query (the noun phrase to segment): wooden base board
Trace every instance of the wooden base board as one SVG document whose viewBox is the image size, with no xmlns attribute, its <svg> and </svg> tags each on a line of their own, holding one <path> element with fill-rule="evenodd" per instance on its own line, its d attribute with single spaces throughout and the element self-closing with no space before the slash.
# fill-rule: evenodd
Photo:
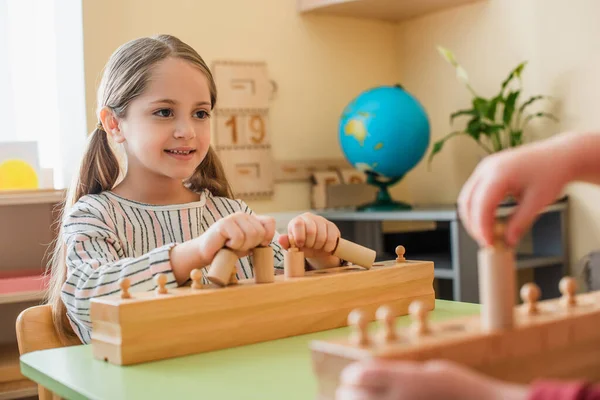
<svg viewBox="0 0 600 400">
<path fill-rule="evenodd" d="M 422 300 L 430 310 L 436 303 L 433 289 L 434 267 L 432 262 L 410 261 L 400 263 L 390 262 L 377 263 L 369 270 L 353 266 L 306 272 L 304 277 L 288 278 L 278 275 L 273 283 L 255 284 L 253 280 L 240 280 L 237 285 L 220 288 L 214 286 L 203 289 L 179 288 L 171 290 L 165 295 L 157 295 L 152 292 L 132 293 L 132 298 L 123 300 L 118 295 L 92 299 L 91 316 L 93 326 L 92 341 L 93 353 L 96 358 L 115 364 L 125 365 L 233 347 L 346 326 L 348 313 L 357 307 L 365 310 L 370 320 L 374 320 L 375 310 L 382 303 L 391 305 L 397 315 L 406 315 L 410 303 L 415 300 Z"/>
<path fill-rule="evenodd" d="M 515 328 L 503 332 L 487 333 L 481 330 L 479 317 L 468 317 L 444 322 L 434 325 L 430 334 L 420 337 L 411 337 L 409 328 L 399 330 L 399 339 L 390 344 L 376 338 L 367 346 L 354 346 L 347 337 L 333 341 L 315 341 L 310 344 L 314 370 L 319 382 L 319 399 L 333 399 L 341 371 L 352 362 L 372 357 L 385 359 L 419 361 L 435 359 L 446 359 L 474 369 L 496 378 L 517 383 L 528 383 L 538 378 L 579 379 L 600 380 L 600 329 L 600 291 L 577 296 L 578 305 L 567 310 L 558 299 L 539 302 L 540 314 L 528 316 L 522 306 L 515 308 Z"/>
</svg>

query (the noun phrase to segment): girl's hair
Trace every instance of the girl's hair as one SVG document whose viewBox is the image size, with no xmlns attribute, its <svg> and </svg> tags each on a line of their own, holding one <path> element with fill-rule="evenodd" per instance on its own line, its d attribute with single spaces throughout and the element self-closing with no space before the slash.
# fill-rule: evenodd
<svg viewBox="0 0 600 400">
<path fill-rule="evenodd" d="M 207 77 L 211 99 L 211 110 L 216 103 L 216 86 L 210 70 L 199 54 L 191 47 L 177 38 L 169 35 L 157 35 L 159 36 L 141 38 L 131 41 L 121 46 L 113 53 L 105 67 L 98 91 L 97 110 L 107 107 L 118 117 L 125 117 L 130 102 L 142 94 L 146 88 L 154 66 L 159 62 L 170 57 L 186 60 L 193 64 Z M 70 186 L 62 208 L 59 221 L 61 225 L 54 243 L 52 257 L 48 265 L 51 274 L 48 295 L 48 302 L 52 307 L 54 324 L 57 332 L 65 345 L 78 342 L 77 338 L 70 327 L 61 295 L 62 286 L 66 279 L 66 249 L 62 236 L 63 232 L 62 221 L 74 204 L 82 197 L 89 194 L 95 194 L 112 189 L 121 175 L 121 167 L 104 130 L 97 128 L 90 135 L 81 163 L 79 172 Z M 232 193 L 221 164 L 213 148 L 211 146 L 206 156 L 186 183 L 190 189 L 198 192 L 207 188 L 214 196 L 232 197 Z"/>
</svg>

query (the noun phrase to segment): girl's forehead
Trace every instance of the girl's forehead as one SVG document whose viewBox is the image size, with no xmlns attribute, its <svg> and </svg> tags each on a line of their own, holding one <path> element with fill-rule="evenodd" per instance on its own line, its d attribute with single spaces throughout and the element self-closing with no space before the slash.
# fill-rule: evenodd
<svg viewBox="0 0 600 400">
<path fill-rule="evenodd" d="M 190 62 L 182 59 L 172 58 L 168 58 L 157 63 L 153 69 L 147 86 L 145 91 L 147 95 L 153 95 L 160 94 L 169 98 L 174 96 L 181 97 L 190 97 L 191 101 L 210 101 L 210 91 L 207 77 L 199 68 Z"/>
</svg>

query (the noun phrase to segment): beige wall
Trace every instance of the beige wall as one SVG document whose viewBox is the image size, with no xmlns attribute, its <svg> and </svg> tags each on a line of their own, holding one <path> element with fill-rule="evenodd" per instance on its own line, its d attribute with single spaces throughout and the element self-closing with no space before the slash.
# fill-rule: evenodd
<svg viewBox="0 0 600 400">
<path fill-rule="evenodd" d="M 596 19 L 600 12 L 600 2 L 589 0 L 566 2 L 562 0 L 491 0 L 461 7 L 399 24 L 397 28 L 397 45 L 401 82 L 423 102 L 428 111 L 432 125 L 432 140 L 437 140 L 450 130 L 448 115 L 457 109 L 469 106 L 469 94 L 456 79 L 452 68 L 442 60 L 435 49 L 438 44 L 452 49 L 468 72 L 475 88 L 484 96 L 494 95 L 508 72 L 522 60 L 530 60 L 523 77 L 526 96 L 540 93 L 555 96 L 558 100 L 552 109 L 560 118 L 560 124 L 544 123 L 534 126 L 533 139 L 543 138 L 561 131 L 595 129 L 600 129 L 600 48 L 598 44 L 600 29 Z M 461 187 L 483 154 L 469 138 L 459 138 L 451 141 L 433 163 L 430 172 L 423 162 L 406 178 L 405 187 L 415 202 L 454 202 Z M 571 261 L 576 261 L 588 251 L 600 247 L 600 189 L 586 185 L 578 184 L 569 186 L 568 191 L 573 201 L 571 211 Z"/>
<path fill-rule="evenodd" d="M 158 0 L 84 0 L 85 63 L 89 127 L 94 125 L 95 90 L 101 69 L 111 52 L 120 44 L 135 37 L 162 32 L 175 34 L 195 47 L 208 62 L 219 59 L 262 60 L 267 62 L 271 77 L 279 84 L 279 92 L 270 112 L 273 152 L 276 159 L 292 159 L 341 156 L 336 135 L 338 115 L 352 97 L 370 86 L 400 82 L 423 103 L 430 116 L 433 141 L 449 132 L 448 117 L 451 112 L 468 105 L 469 95 L 455 78 L 453 70 L 440 58 L 435 49 L 438 44 L 452 49 L 466 68 L 476 89 L 487 96 L 495 92 L 509 70 L 522 60 L 530 60 L 524 75 L 525 94 L 549 93 L 559 99 L 553 110 L 561 119 L 560 124 L 544 123 L 535 126 L 534 138 L 542 138 L 564 130 L 597 129 L 600 125 L 600 54 L 597 43 L 600 27 L 594 20 L 600 13 L 600 3 L 595 0 L 568 2 L 561 0 L 492 0 L 460 7 L 398 24 L 332 17 L 298 16 L 294 0 L 258 0 L 198 1 L 172 0 L 168 5 Z M 429 169 L 424 161 L 391 191 L 398 197 L 420 203 L 454 202 L 461 187 L 483 154 L 467 137 L 450 141 Z M 591 249 L 600 248 L 600 189 L 582 184 L 568 188 L 573 201 L 571 225 L 572 260 L 576 260 Z M 309 205 L 309 187 L 305 184 L 283 184 L 277 186 L 273 201 L 250 202 L 258 212 L 306 209 Z"/>
<path fill-rule="evenodd" d="M 337 141 L 337 122 L 342 110 L 352 97 L 368 87 L 386 83 L 395 83 L 398 73 L 395 57 L 395 25 L 387 23 L 326 17 L 301 17 L 296 13 L 296 0 L 256 0 L 198 1 L 172 0 L 168 2 L 153 0 L 84 0 L 85 67 L 89 128 L 95 125 L 95 92 L 102 68 L 112 51 L 120 44 L 136 37 L 158 33 L 172 33 L 192 45 L 208 63 L 218 59 L 265 60 L 271 76 L 279 86 L 277 97 L 270 110 L 273 156 L 281 160 L 342 157 Z M 281 184 L 276 187 L 276 195 L 272 201 L 250 202 L 252 207 L 259 212 L 308 209 L 309 205 L 309 184 Z"/>
</svg>

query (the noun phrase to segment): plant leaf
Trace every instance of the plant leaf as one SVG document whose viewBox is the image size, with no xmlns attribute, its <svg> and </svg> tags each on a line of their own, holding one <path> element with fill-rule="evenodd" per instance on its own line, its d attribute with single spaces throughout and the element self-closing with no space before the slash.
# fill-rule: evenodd
<svg viewBox="0 0 600 400">
<path fill-rule="evenodd" d="M 434 156 L 441 151 L 446 141 L 452 137 L 464 133 L 461 131 L 455 131 L 448 134 L 441 139 L 435 142 L 432 148 L 432 150 L 429 157 L 428 162 L 430 164 Z"/>
<path fill-rule="evenodd" d="M 527 61 L 521 63 L 511 71 L 507 78 L 502 83 L 502 87 L 501 85 L 502 90 L 501 93 L 503 93 L 505 88 L 506 88 L 512 79 L 521 77 L 521 74 L 525 67 L 527 63 Z"/>
<path fill-rule="evenodd" d="M 475 110 L 471 109 L 467 109 L 463 110 L 460 110 L 455 112 L 451 114 L 450 119 L 450 124 L 452 124 L 454 119 L 459 116 L 466 115 L 476 115 L 477 113 Z"/>
<path fill-rule="evenodd" d="M 526 101 L 526 102 L 521 105 L 519 109 L 519 113 L 522 113 L 525 109 L 527 107 L 540 99 L 549 98 L 548 96 L 540 95 L 536 95 L 538 96 L 533 96 Z"/>
<path fill-rule="evenodd" d="M 520 89 L 516 91 L 513 91 L 509 93 L 504 103 L 503 120 L 505 125 L 509 125 L 512 119 L 513 114 L 515 110 L 516 101 L 520 93 Z"/>
<path fill-rule="evenodd" d="M 553 115 L 549 113 L 543 112 L 539 112 L 527 116 L 524 121 L 523 126 L 524 126 L 531 120 L 538 117 L 545 117 L 550 119 L 554 121 L 554 122 L 558 122 L 558 119 Z"/>
<path fill-rule="evenodd" d="M 473 106 L 474 110 L 476 110 L 479 117 L 484 117 L 488 114 L 487 113 L 489 107 L 488 100 L 485 99 L 480 97 L 474 97 L 472 101 Z"/>
<path fill-rule="evenodd" d="M 510 134 L 510 147 L 513 147 L 518 146 L 522 144 L 522 135 L 523 131 L 521 130 L 517 130 L 515 131 L 511 131 Z"/>
<path fill-rule="evenodd" d="M 476 116 L 470 120 L 465 130 L 465 134 L 466 133 L 470 136 L 478 142 L 482 131 L 482 124 L 480 118 Z"/>
<path fill-rule="evenodd" d="M 452 51 L 448 49 L 441 46 L 438 46 L 438 51 L 445 60 L 453 66 L 457 68 L 458 64 L 454 55 Z"/>
<path fill-rule="evenodd" d="M 502 100 L 503 100 L 501 95 L 498 95 L 490 100 L 486 114 L 486 119 L 490 120 L 491 121 L 495 121 L 496 112 L 497 108 L 498 102 L 502 102 Z"/>
</svg>

